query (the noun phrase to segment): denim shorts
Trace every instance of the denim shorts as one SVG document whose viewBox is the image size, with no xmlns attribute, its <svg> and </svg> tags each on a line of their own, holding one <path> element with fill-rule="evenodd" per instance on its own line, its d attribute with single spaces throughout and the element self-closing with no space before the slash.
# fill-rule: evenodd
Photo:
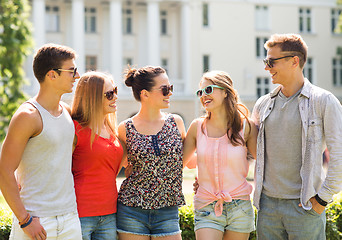
<svg viewBox="0 0 342 240">
<path fill-rule="evenodd" d="M 126 206 L 119 202 L 118 201 L 117 210 L 117 231 L 120 233 L 126 233 L 156 237 L 160 237 L 179 234 L 180 233 L 178 209 L 178 206 L 167 207 L 159 209 L 152 210 L 148 209 L 143 209 L 139 207 L 132 207 Z"/>
<path fill-rule="evenodd" d="M 82 217 L 80 218 L 82 234 L 82 239 L 85 240 L 97 239 L 106 240 L 112 240 L 117 238 L 116 219 L 116 213 L 111 214 L 99 216 L 86 217 Z"/>
<path fill-rule="evenodd" d="M 223 208 L 222 215 L 218 217 L 215 214 L 214 208 L 217 201 L 215 201 L 208 205 L 202 208 L 195 211 L 195 231 L 202 228 L 210 228 L 218 230 L 222 232 L 226 230 L 238 232 L 243 233 L 249 233 L 255 230 L 255 224 L 254 220 L 255 218 L 254 211 L 252 206 L 251 201 L 247 200 L 233 199 L 232 202 L 223 202 Z"/>
</svg>

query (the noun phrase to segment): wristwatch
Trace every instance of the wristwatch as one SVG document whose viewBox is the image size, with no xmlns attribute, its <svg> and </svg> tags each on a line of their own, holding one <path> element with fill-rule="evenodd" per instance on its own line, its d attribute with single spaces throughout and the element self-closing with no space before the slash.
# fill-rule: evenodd
<svg viewBox="0 0 342 240">
<path fill-rule="evenodd" d="M 328 202 L 327 202 L 320 198 L 318 194 L 316 194 L 315 197 L 316 201 L 321 205 L 325 207 L 326 205 L 327 207 Z"/>
</svg>

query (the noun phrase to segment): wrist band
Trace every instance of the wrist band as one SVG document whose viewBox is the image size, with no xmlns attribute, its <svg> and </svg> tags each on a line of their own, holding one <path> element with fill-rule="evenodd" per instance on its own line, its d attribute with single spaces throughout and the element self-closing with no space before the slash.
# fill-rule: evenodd
<svg viewBox="0 0 342 240">
<path fill-rule="evenodd" d="M 30 218 L 30 214 L 28 213 L 24 220 L 20 222 L 19 221 L 19 225 L 20 225 L 24 224 L 28 222 Z"/>
<path fill-rule="evenodd" d="M 323 206 L 327 206 L 328 202 L 325 201 L 318 196 L 318 194 L 316 194 L 315 197 L 316 201 L 321 205 Z"/>
<path fill-rule="evenodd" d="M 25 223 L 19 226 L 22 228 L 25 228 L 26 227 L 32 222 L 33 218 L 34 217 L 30 216 L 29 220 Z"/>
</svg>

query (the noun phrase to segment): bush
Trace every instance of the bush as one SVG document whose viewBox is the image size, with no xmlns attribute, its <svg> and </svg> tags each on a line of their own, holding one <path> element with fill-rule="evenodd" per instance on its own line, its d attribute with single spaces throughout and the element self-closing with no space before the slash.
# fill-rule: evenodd
<svg viewBox="0 0 342 240">
<path fill-rule="evenodd" d="M 0 207 L 0 240 L 5 240 L 9 239 L 9 234 L 10 236 L 12 218 L 12 213 L 1 206 Z"/>
<path fill-rule="evenodd" d="M 179 210 L 179 219 L 180 227 L 182 231 L 182 239 L 185 240 L 195 240 L 194 225 L 194 213 L 193 204 L 192 204 L 181 207 Z"/>
</svg>

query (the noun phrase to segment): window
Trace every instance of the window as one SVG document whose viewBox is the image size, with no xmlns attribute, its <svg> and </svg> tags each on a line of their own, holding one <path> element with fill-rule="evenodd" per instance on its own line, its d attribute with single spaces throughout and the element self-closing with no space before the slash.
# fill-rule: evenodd
<svg viewBox="0 0 342 240">
<path fill-rule="evenodd" d="M 299 28 L 301 33 L 311 33 L 312 31 L 312 22 L 311 9 L 307 8 L 300 8 L 299 11 Z"/>
<path fill-rule="evenodd" d="M 258 5 L 256 6 L 255 7 L 255 26 L 256 30 L 269 30 L 269 14 L 268 7 L 266 6 L 262 6 Z"/>
<path fill-rule="evenodd" d="M 85 32 L 88 33 L 95 33 L 96 31 L 96 8 L 85 8 Z"/>
<path fill-rule="evenodd" d="M 161 59 L 161 63 L 162 69 L 163 67 L 168 74 L 168 59 Z"/>
<path fill-rule="evenodd" d="M 311 82 L 313 82 L 314 81 L 313 76 L 313 59 L 309 57 L 310 58 L 308 58 L 303 71 L 304 75 L 304 77 L 305 77 Z"/>
<path fill-rule="evenodd" d="M 265 37 L 257 37 L 256 40 L 256 54 L 257 58 L 262 58 L 262 59 L 266 58 L 267 54 L 267 51 L 264 46 L 265 42 L 269 39 Z"/>
<path fill-rule="evenodd" d="M 57 6 L 46 6 L 46 15 L 45 28 L 47 32 L 58 32 L 60 29 L 60 16 L 59 7 Z"/>
<path fill-rule="evenodd" d="M 93 71 L 97 70 L 97 57 L 95 56 L 86 56 L 86 71 Z"/>
<path fill-rule="evenodd" d="M 333 61 L 333 85 L 341 87 L 342 85 L 342 58 L 334 58 Z"/>
<path fill-rule="evenodd" d="M 129 58 L 124 58 L 123 60 L 124 68 L 126 68 L 128 66 L 132 66 L 133 64 L 133 59 L 128 57 Z"/>
<path fill-rule="evenodd" d="M 210 59 L 209 55 L 203 55 L 203 72 L 205 72 L 209 71 L 210 65 Z"/>
<path fill-rule="evenodd" d="M 208 3 L 203 3 L 202 5 L 202 9 L 203 27 L 208 27 L 209 25 L 209 7 Z"/>
<path fill-rule="evenodd" d="M 337 31 L 337 27 L 339 22 L 340 15 L 342 14 L 342 9 L 332 9 L 331 12 L 331 27 L 332 33 L 338 33 Z M 339 32 L 340 35 L 342 33 L 340 32 Z"/>
<path fill-rule="evenodd" d="M 129 8 L 125 9 L 123 9 L 123 33 L 126 34 L 132 34 L 132 10 Z"/>
<path fill-rule="evenodd" d="M 270 89 L 270 85 L 269 80 L 267 77 L 257 77 L 256 82 L 257 90 L 256 88 L 257 92 L 257 97 L 259 98 L 264 95 L 269 93 Z"/>
<path fill-rule="evenodd" d="M 160 17 L 161 19 L 161 26 L 160 24 L 161 29 L 161 33 L 162 35 L 166 35 L 167 33 L 167 12 L 165 11 L 161 11 Z"/>
</svg>

